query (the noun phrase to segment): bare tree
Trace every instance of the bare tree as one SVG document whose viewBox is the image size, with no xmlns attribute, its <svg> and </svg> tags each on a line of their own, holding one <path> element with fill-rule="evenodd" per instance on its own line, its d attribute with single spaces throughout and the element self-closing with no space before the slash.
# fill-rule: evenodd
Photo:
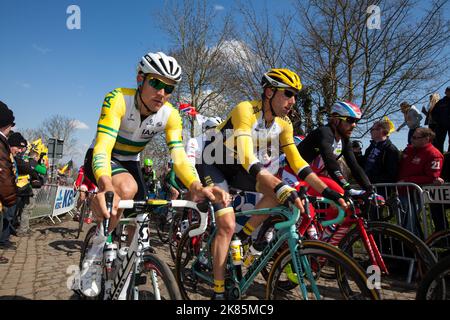
<svg viewBox="0 0 450 320">
<path fill-rule="evenodd" d="M 30 131 L 38 137 L 41 137 L 43 142 L 47 144 L 49 138 L 53 138 L 60 139 L 64 140 L 64 152 L 65 156 L 72 158 L 79 155 L 79 151 L 77 147 L 77 140 L 74 135 L 76 128 L 76 124 L 74 119 L 65 116 L 59 115 L 54 115 L 49 118 L 43 121 L 40 127 L 34 130 Z"/>
<path fill-rule="evenodd" d="M 354 101 L 361 105 L 363 112 L 362 125 L 367 125 L 374 120 L 398 111 L 400 102 L 406 99 L 412 103 L 419 102 L 444 83 L 442 75 L 449 65 L 448 55 L 445 51 L 445 44 L 450 38 L 450 26 L 443 14 L 447 0 L 439 0 L 428 3 L 427 8 L 419 9 L 420 4 L 406 0 L 379 1 L 375 3 L 380 7 L 381 19 L 380 29 L 369 30 L 367 20 L 369 16 L 366 10 L 374 3 L 370 1 L 342 0 L 335 1 L 311 0 L 307 3 L 297 0 L 296 7 L 298 28 L 301 32 L 291 33 L 292 50 L 290 58 L 300 70 L 304 81 L 311 86 L 315 110 L 319 116 L 318 121 L 323 113 L 328 112 L 335 101 L 341 99 Z"/>
<path fill-rule="evenodd" d="M 230 46 L 231 56 L 234 58 L 230 60 L 229 73 L 234 82 L 240 83 L 237 88 L 242 99 L 253 99 L 258 98 L 261 94 L 261 88 L 260 83 L 262 75 L 271 68 L 275 68 L 292 67 L 286 60 L 288 45 L 288 35 L 292 19 L 292 16 L 287 13 L 277 13 L 273 7 L 269 11 L 265 2 L 262 7 L 258 1 L 259 11 L 256 10 L 252 3 L 248 2 L 237 2 L 235 10 L 243 21 L 242 26 L 234 35 L 234 45 Z"/>
<path fill-rule="evenodd" d="M 172 42 L 171 54 L 176 57 L 183 70 L 183 79 L 175 95 L 174 99 L 190 103 L 199 112 L 221 116 L 225 115 L 225 107 L 227 103 L 227 91 L 230 87 L 223 76 L 226 72 L 227 65 L 224 56 L 223 49 L 228 37 L 231 33 L 232 25 L 229 15 L 221 17 L 209 1 L 199 0 L 173 1 L 167 1 L 159 17 L 161 29 L 166 32 Z M 194 133 L 193 118 L 187 118 L 190 122 L 191 137 Z M 223 114 L 217 114 L 218 110 Z"/>
</svg>

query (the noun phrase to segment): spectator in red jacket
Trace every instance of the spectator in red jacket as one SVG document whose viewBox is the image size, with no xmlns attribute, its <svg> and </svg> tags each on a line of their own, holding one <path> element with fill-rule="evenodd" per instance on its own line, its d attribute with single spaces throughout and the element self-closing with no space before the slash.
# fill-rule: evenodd
<svg viewBox="0 0 450 320">
<path fill-rule="evenodd" d="M 400 164 L 398 182 L 411 182 L 420 186 L 428 184 L 443 184 L 444 180 L 440 177 L 443 165 L 443 156 L 441 152 L 431 144 L 435 136 L 434 132 L 428 128 L 417 128 L 412 136 L 412 143 L 404 150 Z M 412 197 L 402 196 L 401 199 L 404 207 L 411 210 L 406 210 L 410 215 L 405 214 L 402 218 L 401 225 L 422 237 L 422 233 L 417 215 L 418 209 L 418 201 Z"/>
</svg>

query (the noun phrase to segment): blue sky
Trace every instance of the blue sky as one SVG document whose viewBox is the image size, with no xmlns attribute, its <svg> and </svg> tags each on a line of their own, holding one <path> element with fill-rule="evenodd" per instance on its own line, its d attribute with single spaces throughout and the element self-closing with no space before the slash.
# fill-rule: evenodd
<svg viewBox="0 0 450 320">
<path fill-rule="evenodd" d="M 89 145 L 95 133 L 95 128 L 104 94 L 117 87 L 135 87 L 135 69 L 138 59 L 147 51 L 166 51 L 170 45 L 163 33 L 158 29 L 154 14 L 162 6 L 163 0 L 106 1 L 102 0 L 91 1 L 83 0 L 74 1 L 56 0 L 24 1 L 0 0 L 0 99 L 11 107 L 15 114 L 17 127 L 21 129 L 37 127 L 47 118 L 55 114 L 65 115 L 75 119 L 86 125 L 87 129 L 79 129 L 76 133 L 80 146 Z M 81 30 L 68 30 L 65 23 L 70 14 L 65 13 L 70 4 L 77 4 L 81 10 Z M 218 10 L 224 12 L 231 9 L 229 1 L 211 0 Z M 399 147 L 404 147 L 407 129 L 392 136 Z M 276 1 L 277 6 L 288 8 L 289 0 Z M 80 165 L 81 158 L 74 161 Z"/>
</svg>

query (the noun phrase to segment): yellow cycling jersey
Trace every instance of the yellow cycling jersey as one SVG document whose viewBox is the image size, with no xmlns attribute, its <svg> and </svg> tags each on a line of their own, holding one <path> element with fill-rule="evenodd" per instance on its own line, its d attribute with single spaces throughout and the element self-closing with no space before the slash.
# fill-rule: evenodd
<svg viewBox="0 0 450 320">
<path fill-rule="evenodd" d="M 262 111 L 262 101 L 245 101 L 238 104 L 231 112 L 227 119 L 218 126 L 217 130 L 221 132 L 226 138 L 224 143 L 226 148 L 234 152 L 235 156 L 249 174 L 252 166 L 260 163 L 256 153 L 261 154 L 262 149 L 270 147 L 272 145 L 278 145 L 281 152 L 285 153 L 287 159 L 292 169 L 299 175 L 303 173 L 309 174 L 310 170 L 308 163 L 302 158 L 297 149 L 293 137 L 293 129 L 292 124 L 288 117 L 276 117 L 271 125 L 267 127 L 264 119 L 264 115 Z M 226 132 L 232 129 L 232 135 Z"/>
<path fill-rule="evenodd" d="M 141 119 L 141 114 L 135 103 L 136 89 L 118 88 L 107 94 L 104 100 L 97 128 L 97 133 L 92 145 L 93 151 L 93 157 L 92 168 L 97 181 L 102 175 L 111 176 L 111 156 L 120 161 L 139 161 L 140 154 L 144 149 L 147 143 L 158 133 L 165 132 L 166 140 L 174 166 L 175 172 L 182 182 L 189 188 L 192 183 L 199 180 L 195 167 L 190 164 L 185 152 L 182 141 L 182 121 L 178 111 L 169 103 L 164 104 L 156 113 L 149 115 L 146 119 Z"/>
</svg>

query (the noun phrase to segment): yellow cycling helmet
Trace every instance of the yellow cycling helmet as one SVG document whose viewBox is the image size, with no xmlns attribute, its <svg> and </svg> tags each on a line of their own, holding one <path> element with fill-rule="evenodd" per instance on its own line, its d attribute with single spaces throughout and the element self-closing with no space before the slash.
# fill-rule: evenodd
<svg viewBox="0 0 450 320">
<path fill-rule="evenodd" d="M 297 92 L 301 90 L 302 86 L 299 76 L 294 72 L 288 69 L 281 69 L 273 68 L 263 75 L 261 82 L 261 84 L 264 88 L 268 86 L 278 88 L 289 88 L 293 89 Z"/>
</svg>

